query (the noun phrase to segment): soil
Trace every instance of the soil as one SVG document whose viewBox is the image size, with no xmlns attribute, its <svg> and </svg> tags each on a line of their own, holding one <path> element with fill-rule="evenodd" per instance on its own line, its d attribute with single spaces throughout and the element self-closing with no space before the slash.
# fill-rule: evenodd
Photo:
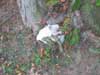
<svg viewBox="0 0 100 75">
<path fill-rule="evenodd" d="M 22 22 L 21 17 L 19 13 L 18 8 L 16 2 L 16 0 L 0 0 L 0 66 L 5 60 L 8 61 L 8 60 L 12 61 L 14 57 L 14 60 L 18 60 L 17 65 L 19 61 L 19 63 L 22 63 L 31 62 L 32 54 L 33 53 L 34 55 L 33 44 L 35 47 L 35 43 L 36 43 L 33 34 L 32 36 L 32 32 L 31 29 L 25 27 Z M 81 44 L 77 46 L 72 50 L 70 52 L 70 56 L 71 54 L 72 60 L 73 62 L 67 66 L 60 66 L 59 68 L 55 68 L 55 74 L 53 75 L 100 75 L 100 54 L 96 54 L 89 52 L 89 48 L 91 44 L 88 40 L 90 39 L 86 40 L 80 43 Z M 24 42 L 25 40 L 24 45 L 25 49 L 21 51 L 21 46 L 19 49 L 18 44 L 18 38 L 20 35 L 20 33 L 24 33 L 24 39 L 25 37 Z M 44 73 L 39 75 L 52 75 L 51 73 L 53 70 L 49 67 L 48 66 L 48 71 L 46 72 L 42 72 Z M 0 68 L 0 75 L 7 75 L 2 73 L 2 68 L 1 66 Z M 21 54 L 20 53 L 20 52 L 25 52 Z M 4 58 L 4 60 L 1 59 L 2 58 Z M 42 69 L 43 71 L 43 66 Z M 34 73 L 33 75 L 35 75 Z"/>
</svg>

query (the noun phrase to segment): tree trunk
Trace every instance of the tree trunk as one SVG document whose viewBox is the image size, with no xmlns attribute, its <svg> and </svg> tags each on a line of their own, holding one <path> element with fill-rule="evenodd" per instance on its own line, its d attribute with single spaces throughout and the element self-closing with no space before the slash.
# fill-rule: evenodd
<svg viewBox="0 0 100 75">
<path fill-rule="evenodd" d="M 19 9 L 22 19 L 22 20 L 25 26 L 26 25 L 28 27 L 32 28 L 34 33 L 35 36 L 38 29 L 39 29 L 39 25 L 38 24 L 40 20 L 46 12 L 46 8 L 44 0 L 17 0 L 17 2 Z"/>
</svg>

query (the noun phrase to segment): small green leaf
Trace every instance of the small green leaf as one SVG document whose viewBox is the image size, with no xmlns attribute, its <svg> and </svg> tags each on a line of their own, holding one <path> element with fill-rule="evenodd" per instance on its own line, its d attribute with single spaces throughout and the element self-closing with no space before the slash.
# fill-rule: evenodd
<svg viewBox="0 0 100 75">
<path fill-rule="evenodd" d="M 96 6 L 100 6 L 100 0 L 96 0 Z"/>
<path fill-rule="evenodd" d="M 35 54 L 34 61 L 36 65 L 40 65 L 41 58 L 39 54 Z"/>
</svg>

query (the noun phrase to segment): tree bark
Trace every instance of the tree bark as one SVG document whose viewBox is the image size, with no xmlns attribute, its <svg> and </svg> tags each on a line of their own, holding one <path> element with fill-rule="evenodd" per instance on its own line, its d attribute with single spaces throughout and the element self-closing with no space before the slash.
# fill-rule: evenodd
<svg viewBox="0 0 100 75">
<path fill-rule="evenodd" d="M 39 29 L 39 25 L 38 24 L 40 20 L 46 12 L 46 10 L 45 1 L 43 0 L 17 0 L 17 2 L 19 9 L 22 19 L 22 20 L 25 26 L 26 25 L 28 27 L 32 28 L 34 33 L 35 36 L 38 29 Z"/>
</svg>

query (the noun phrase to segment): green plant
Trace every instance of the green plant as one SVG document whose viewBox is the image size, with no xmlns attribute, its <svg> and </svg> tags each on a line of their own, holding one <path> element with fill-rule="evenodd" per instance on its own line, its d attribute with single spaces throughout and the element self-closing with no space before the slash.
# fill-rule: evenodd
<svg viewBox="0 0 100 75">
<path fill-rule="evenodd" d="M 26 72 L 27 72 L 27 69 L 28 71 L 31 66 L 31 63 L 26 63 L 28 64 L 21 64 L 20 67 L 21 71 Z"/>
<path fill-rule="evenodd" d="M 68 30 L 68 24 L 66 23 L 65 22 L 61 28 L 61 31 L 64 32 L 67 30 Z"/>
<path fill-rule="evenodd" d="M 50 52 L 51 54 L 50 49 L 51 48 L 46 48 L 45 51 L 45 55 L 46 57 L 50 57 Z"/>
<path fill-rule="evenodd" d="M 39 53 L 35 53 L 34 58 L 34 62 L 37 66 L 40 65 L 41 65 L 41 61 L 45 62 L 43 63 L 46 64 L 44 63 L 49 63 L 51 59 L 50 54 L 51 56 L 50 48 L 45 48 L 45 53 L 43 57 L 41 57 Z"/>
<path fill-rule="evenodd" d="M 7 63 L 6 65 L 3 65 L 4 72 L 9 75 L 14 75 L 14 66 L 15 66 L 12 62 L 11 64 Z"/>
<path fill-rule="evenodd" d="M 72 11 L 74 11 L 79 9 L 81 4 L 81 0 L 75 0 L 72 6 Z"/>
<path fill-rule="evenodd" d="M 43 59 L 45 63 L 50 63 L 51 61 L 51 49 L 50 48 L 46 48 L 45 51 L 45 55 Z"/>
<path fill-rule="evenodd" d="M 100 6 L 100 0 L 96 0 L 96 6 Z"/>
<path fill-rule="evenodd" d="M 78 29 L 73 29 L 69 34 L 65 36 L 65 41 L 67 41 L 68 42 L 70 46 L 72 46 L 78 43 L 79 43 L 80 39 L 80 30 Z"/>
<path fill-rule="evenodd" d="M 56 4 L 57 2 L 58 4 L 58 0 L 46 0 L 46 4 L 47 6 Z"/>
</svg>

